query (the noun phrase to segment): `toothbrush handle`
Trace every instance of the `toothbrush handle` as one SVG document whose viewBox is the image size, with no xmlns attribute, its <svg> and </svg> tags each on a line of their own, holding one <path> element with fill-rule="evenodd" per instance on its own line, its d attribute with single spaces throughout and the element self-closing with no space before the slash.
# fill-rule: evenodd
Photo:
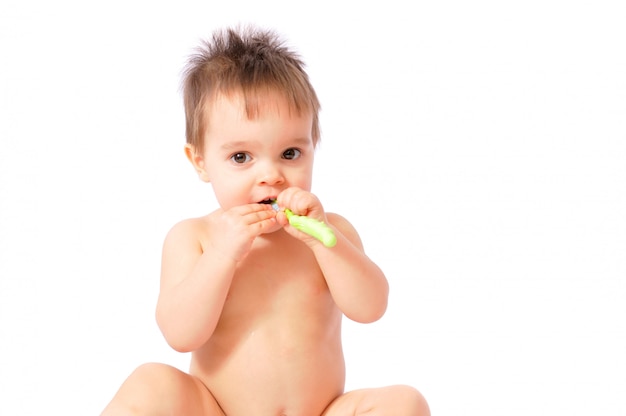
<svg viewBox="0 0 626 416">
<path fill-rule="evenodd" d="M 311 218 L 294 214 L 291 210 L 285 208 L 285 213 L 290 224 L 297 229 L 319 240 L 328 248 L 335 246 L 337 241 L 333 230 L 329 227 L 324 222 Z"/>
</svg>

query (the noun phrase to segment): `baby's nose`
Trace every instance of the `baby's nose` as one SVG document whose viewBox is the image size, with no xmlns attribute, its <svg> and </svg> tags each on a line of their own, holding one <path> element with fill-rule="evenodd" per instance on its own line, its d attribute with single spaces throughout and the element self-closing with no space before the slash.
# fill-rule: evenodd
<svg viewBox="0 0 626 416">
<path fill-rule="evenodd" d="M 281 169 L 273 163 L 267 163 L 263 164 L 259 170 L 258 182 L 262 184 L 269 185 L 273 185 L 280 184 L 284 182 L 284 178 Z"/>
</svg>

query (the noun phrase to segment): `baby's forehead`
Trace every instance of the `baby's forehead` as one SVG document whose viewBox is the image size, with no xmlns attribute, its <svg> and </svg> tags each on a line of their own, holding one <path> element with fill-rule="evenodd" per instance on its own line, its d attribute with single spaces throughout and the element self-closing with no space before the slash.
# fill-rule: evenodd
<svg viewBox="0 0 626 416">
<path fill-rule="evenodd" d="M 293 102 L 289 97 L 287 93 L 275 90 L 265 89 L 249 91 L 236 90 L 216 93 L 209 100 L 208 107 L 212 110 L 218 110 L 227 106 L 231 108 L 236 107 L 241 113 L 242 117 L 249 119 L 255 119 L 266 114 L 278 114 L 285 117 L 296 116 L 300 116 L 312 113 L 312 110 L 305 104 Z"/>
</svg>

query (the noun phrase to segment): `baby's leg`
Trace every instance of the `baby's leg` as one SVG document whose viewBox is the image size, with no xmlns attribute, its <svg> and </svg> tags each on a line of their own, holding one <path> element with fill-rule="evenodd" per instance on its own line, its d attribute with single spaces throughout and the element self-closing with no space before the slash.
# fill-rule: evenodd
<svg viewBox="0 0 626 416">
<path fill-rule="evenodd" d="M 430 411 L 427 403 L 423 396 L 416 390 L 409 386 L 398 385 L 381 388 L 357 390 L 343 394 L 333 401 L 324 412 L 322 416 L 336 416 L 359 415 L 366 414 L 369 416 L 430 416 Z"/>
<path fill-rule="evenodd" d="M 122 385 L 113 399 L 100 416 L 161 415 L 224 416 L 224 414 L 216 401 L 209 391 L 200 380 L 175 368 L 162 364 L 145 364 L 136 369 Z"/>
</svg>

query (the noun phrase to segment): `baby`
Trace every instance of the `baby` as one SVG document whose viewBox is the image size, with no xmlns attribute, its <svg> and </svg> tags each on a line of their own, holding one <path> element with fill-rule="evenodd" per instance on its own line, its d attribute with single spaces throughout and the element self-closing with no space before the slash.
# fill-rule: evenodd
<svg viewBox="0 0 626 416">
<path fill-rule="evenodd" d="M 319 102 L 298 55 L 287 48 L 273 32 L 253 28 L 220 30 L 189 59 L 184 78 L 187 144 L 184 151 L 201 180 L 211 184 L 220 208 L 203 217 L 185 220 L 175 225 L 165 239 L 162 257 L 161 283 L 156 315 L 158 324 L 168 344 L 177 351 L 192 352 L 189 374 L 164 364 L 143 364 L 128 377 L 102 415 L 226 415 L 230 416 L 389 415 L 430 415 L 427 403 L 415 388 L 400 385 L 344 392 L 345 368 L 341 342 L 342 315 L 363 324 L 378 320 L 386 310 L 389 284 L 380 268 L 365 255 L 358 233 L 343 216 L 326 212 L 318 198 L 310 192 L 315 149 L 321 136 L 318 122 Z M 284 210 L 325 223 L 335 235 L 336 243 L 332 248 L 290 224 Z"/>
</svg>

